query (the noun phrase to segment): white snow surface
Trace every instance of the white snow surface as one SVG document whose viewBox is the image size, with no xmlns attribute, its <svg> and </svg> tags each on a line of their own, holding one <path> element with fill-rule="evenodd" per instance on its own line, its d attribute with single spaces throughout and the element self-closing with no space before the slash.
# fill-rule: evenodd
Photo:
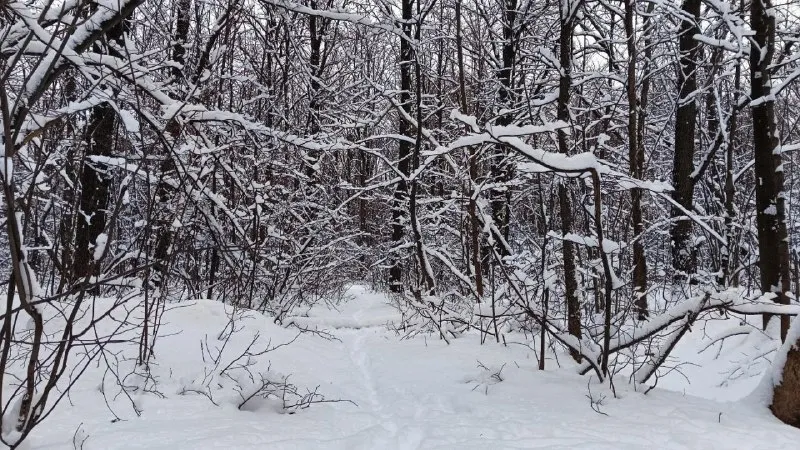
<svg viewBox="0 0 800 450">
<path fill-rule="evenodd" d="M 384 296 L 355 285 L 349 292 L 350 300 L 336 307 L 318 306 L 293 319 L 299 326 L 326 329 L 336 341 L 305 333 L 291 344 L 257 358 L 257 366 L 287 374 L 295 385 L 317 390 L 327 398 L 353 401 L 317 404 L 289 415 L 274 408 L 256 406 L 239 412 L 232 392 L 212 385 L 211 393 L 219 407 L 200 394 L 181 393 L 196 387 L 210 366 L 201 357 L 200 342 L 206 340 L 211 348 L 222 344 L 216 338 L 228 323 L 232 307 L 206 300 L 180 302 L 165 313 L 152 371 L 159 394 L 140 392 L 131 396 L 142 413 L 138 418 L 124 395 L 115 396 L 114 382 L 107 376 L 104 384 L 109 404 L 121 420 L 115 420 L 100 392 L 104 369 L 93 366 L 55 413 L 33 433 L 29 445 L 35 449 L 73 449 L 73 440 L 83 441 L 83 450 L 150 449 L 528 449 L 795 449 L 800 441 L 800 431 L 781 423 L 760 403 L 744 400 L 725 403 L 684 394 L 689 385 L 680 376 L 668 376 L 658 383 L 674 391 L 657 388 L 646 394 L 635 391 L 624 376 L 616 378 L 616 399 L 608 387 L 576 373 L 564 354 L 547 361 L 548 370 L 538 371 L 536 353 L 527 345 L 487 343 L 480 346 L 478 335 L 466 335 L 447 344 L 433 336 L 403 339 L 385 325 L 400 318 Z M 262 343 L 280 344 L 296 338 L 297 330 L 276 325 L 270 317 L 247 311 L 236 314 L 238 331 L 225 349 L 223 360 L 235 359 L 258 332 Z M 753 376 L 753 382 L 709 389 L 707 398 L 744 398 L 759 380 Z M 691 392 L 700 395 L 720 381 L 718 372 L 704 375 L 693 366 Z M 701 339 L 695 330 L 688 337 L 697 341 L 676 348 L 678 355 L 695 355 Z M 131 344 L 123 352 L 133 358 L 137 348 Z M 596 413 L 590 405 L 590 397 L 600 404 Z M 129 376 L 126 385 L 138 382 Z"/>
</svg>

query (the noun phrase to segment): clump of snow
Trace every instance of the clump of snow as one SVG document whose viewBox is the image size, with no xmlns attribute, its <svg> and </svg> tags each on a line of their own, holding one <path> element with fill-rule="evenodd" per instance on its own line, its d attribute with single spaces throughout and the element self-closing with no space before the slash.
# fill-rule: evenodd
<svg viewBox="0 0 800 450">
<path fill-rule="evenodd" d="M 800 316 L 796 316 L 793 320 L 787 335 L 786 339 L 777 350 L 772 358 L 771 363 L 761 378 L 760 382 L 749 398 L 752 401 L 765 407 L 769 407 L 772 403 L 774 388 L 782 382 L 783 370 L 787 360 L 788 353 L 800 340 Z M 771 321 L 773 325 L 779 321 Z"/>
<path fill-rule="evenodd" d="M 101 233 L 96 237 L 93 253 L 93 259 L 96 261 L 100 260 L 105 252 L 105 250 L 108 240 L 108 235 L 105 233 Z"/>
<path fill-rule="evenodd" d="M 11 184 L 13 180 L 13 169 L 14 167 L 12 158 L 5 156 L 0 164 L 0 176 L 6 184 Z"/>
</svg>

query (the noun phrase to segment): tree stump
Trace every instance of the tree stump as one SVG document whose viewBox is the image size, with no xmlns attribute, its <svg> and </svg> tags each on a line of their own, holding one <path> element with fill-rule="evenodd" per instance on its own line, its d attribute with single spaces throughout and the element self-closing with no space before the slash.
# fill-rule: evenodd
<svg viewBox="0 0 800 450">
<path fill-rule="evenodd" d="M 770 408 L 775 416 L 786 424 L 800 428 L 800 349 L 797 348 L 800 341 L 797 341 L 788 352 L 786 361 L 783 370 L 781 383 L 775 386 L 773 394 L 773 400 Z"/>
</svg>

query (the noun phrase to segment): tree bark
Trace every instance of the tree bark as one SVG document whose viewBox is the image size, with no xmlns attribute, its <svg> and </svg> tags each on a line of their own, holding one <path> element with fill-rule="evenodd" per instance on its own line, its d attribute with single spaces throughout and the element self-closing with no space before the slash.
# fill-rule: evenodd
<svg viewBox="0 0 800 450">
<path fill-rule="evenodd" d="M 170 178 L 175 176 L 177 168 L 169 149 L 165 149 L 162 161 L 159 168 L 161 176 L 156 188 L 156 192 L 158 209 L 156 213 L 157 228 L 154 252 L 155 285 L 161 285 L 166 281 L 170 251 L 173 239 L 172 223 L 169 219 L 169 212 L 173 207 L 172 203 L 174 196 L 173 187 L 166 181 Z M 179 0 L 176 7 L 175 31 L 173 37 L 171 73 L 172 77 L 171 84 L 180 88 L 169 93 L 173 99 L 177 99 L 181 96 L 180 89 L 188 75 L 185 70 L 186 58 L 186 46 L 190 24 L 191 0 Z M 169 144 L 174 146 L 176 140 L 180 133 L 180 123 L 173 118 L 167 124 L 165 129 Z"/>
<path fill-rule="evenodd" d="M 678 83 L 679 95 L 675 123 L 675 147 L 673 165 L 673 199 L 689 212 L 693 209 L 693 201 L 694 183 L 691 176 L 694 169 L 693 160 L 695 152 L 695 138 L 697 106 L 694 95 L 697 88 L 696 76 L 699 46 L 693 35 L 700 33 L 697 23 L 700 14 L 701 0 L 684 0 L 682 4 L 682 19 L 679 32 L 679 53 Z M 686 214 L 674 205 L 671 210 L 672 219 L 671 236 L 673 267 L 676 279 L 684 279 L 697 271 L 692 238 L 692 221 L 687 218 L 679 219 Z"/>
<path fill-rule="evenodd" d="M 59 224 L 59 235 L 61 246 L 61 265 L 62 269 L 57 292 L 62 292 L 69 284 L 75 280 L 74 271 L 75 241 L 77 224 L 76 219 L 78 207 L 77 189 L 78 185 L 76 181 L 80 172 L 78 157 L 74 147 L 69 147 L 65 155 L 64 172 L 66 177 L 73 182 L 65 186 L 62 192 L 64 206 L 62 210 L 62 219 Z M 65 88 L 65 96 L 70 103 L 76 101 L 76 85 L 74 77 L 67 81 Z M 69 132 L 74 130 L 75 125 L 73 120 L 68 120 L 67 125 Z"/>
<path fill-rule="evenodd" d="M 497 72 L 497 77 L 500 85 L 498 92 L 498 107 L 507 111 L 500 114 L 497 120 L 497 124 L 503 126 L 511 125 L 512 119 L 512 113 L 514 98 L 513 76 L 517 49 L 517 0 L 505 0 L 504 4 L 502 62 L 502 66 Z M 491 197 L 492 218 L 503 240 L 508 241 L 510 226 L 510 209 L 511 191 L 508 184 L 513 177 L 514 170 L 509 157 L 509 153 L 504 145 L 497 145 L 494 152 L 490 169 L 492 179 L 495 184 Z M 509 249 L 499 241 L 495 246 L 499 255 L 506 257 L 509 253 Z"/>
<path fill-rule="evenodd" d="M 636 68 L 637 54 L 635 30 L 635 5 L 634 0 L 625 0 L 625 26 L 628 55 L 627 80 L 628 115 L 628 136 L 630 173 L 633 178 L 640 180 L 643 176 L 644 149 L 640 137 L 644 135 L 640 130 L 636 81 Z M 641 202 L 642 196 L 642 190 L 638 188 L 631 188 L 631 219 L 634 233 L 633 258 L 633 286 L 635 310 L 638 320 L 645 320 L 649 314 L 647 300 L 647 268 L 642 235 L 644 231 Z"/>
<path fill-rule="evenodd" d="M 477 293 L 479 297 L 478 302 L 480 302 L 484 292 L 480 242 L 480 222 L 477 212 L 477 197 L 478 169 L 477 152 L 474 147 L 470 147 L 468 156 L 469 172 L 471 188 L 468 203 L 468 228 L 470 260 Z M 461 10 L 462 0 L 456 0 L 455 6 L 456 38 L 460 105 L 463 113 L 468 115 L 468 106 L 466 94 L 466 88 L 462 31 L 461 26 Z"/>
<path fill-rule="evenodd" d="M 76 230 L 72 276 L 74 282 L 96 274 L 98 269 L 96 260 L 95 249 L 99 237 L 106 231 L 107 221 L 107 210 L 112 179 L 108 170 L 104 168 L 104 163 L 96 158 L 110 157 L 113 153 L 116 139 L 116 113 L 110 105 L 103 103 L 92 108 L 84 140 L 86 149 L 80 175 L 80 193 L 78 217 L 76 219 Z M 120 22 L 107 31 L 106 38 L 120 44 L 125 27 L 124 22 Z"/>
<path fill-rule="evenodd" d="M 737 214 L 734 203 L 734 198 L 736 192 L 734 182 L 734 153 L 738 124 L 738 108 L 734 108 L 731 114 L 729 129 L 727 135 L 725 162 L 725 175 L 724 196 L 725 216 L 724 220 L 725 226 L 725 245 L 722 250 L 721 261 L 721 286 L 738 286 L 738 277 L 732 274 L 732 261 L 735 261 L 736 250 L 734 246 L 735 227 L 733 221 Z M 741 82 L 741 60 L 737 60 L 735 71 L 734 92 L 734 99 L 738 98 Z"/>
<path fill-rule="evenodd" d="M 574 23 L 577 12 L 573 10 L 574 6 L 571 1 L 562 2 L 560 12 L 559 59 L 560 66 L 559 89 L 557 104 L 557 118 L 562 121 L 570 123 L 569 105 L 570 101 Z M 577 295 L 578 286 L 575 258 L 575 245 L 569 239 L 562 239 L 564 279 L 567 308 L 567 327 L 570 334 L 580 339 L 582 335 L 580 302 Z M 573 225 L 574 221 L 570 194 L 563 180 L 559 185 L 558 189 L 561 229 L 563 237 L 573 231 Z M 559 152 L 563 154 L 569 154 L 569 147 L 567 134 L 565 130 L 559 129 L 557 133 Z M 578 362 L 582 361 L 579 352 L 571 350 L 571 356 Z"/>
<path fill-rule="evenodd" d="M 800 339 L 789 348 L 786 356 L 786 360 L 781 370 L 781 383 L 774 387 L 772 401 L 770 408 L 774 415 L 783 422 L 794 427 L 800 428 Z M 786 350 L 785 347 L 780 351 Z"/>
<path fill-rule="evenodd" d="M 781 154 L 776 151 L 780 143 L 775 119 L 774 104 L 771 89 L 771 64 L 774 51 L 775 37 L 775 20 L 771 0 L 753 0 L 751 4 L 751 26 L 755 34 L 752 41 L 750 55 L 751 77 L 751 106 L 753 125 L 753 133 L 756 185 L 756 219 L 759 248 L 759 264 L 762 292 L 776 294 L 775 302 L 785 304 L 790 303 L 787 294 L 790 290 L 788 246 L 784 191 L 784 177 Z M 785 339 L 789 326 L 789 316 L 781 316 L 781 339 Z M 770 319 L 770 315 L 765 315 L 763 322 L 765 329 Z"/>
<path fill-rule="evenodd" d="M 310 76 L 308 93 L 309 97 L 309 131 L 311 135 L 319 133 L 321 128 L 320 121 L 320 115 L 322 107 L 322 103 L 319 98 L 321 87 L 320 81 L 325 65 L 323 54 L 323 39 L 330 20 L 313 14 L 308 16 L 308 23 L 310 40 L 309 59 L 309 70 Z M 307 176 L 312 182 L 316 180 L 320 155 L 319 150 L 310 150 L 305 156 L 305 171 Z M 310 5 L 311 9 L 317 9 L 317 0 L 311 0 Z"/>
<path fill-rule="evenodd" d="M 408 199 L 408 186 L 407 179 L 410 174 L 410 167 L 413 145 L 410 139 L 399 139 L 398 169 L 402 176 L 395 189 L 392 207 L 392 242 L 395 247 L 401 245 L 405 235 L 405 222 L 407 217 L 405 205 Z M 412 38 L 412 23 L 411 25 L 413 0 L 402 0 L 402 31 L 405 37 L 400 40 L 400 106 L 408 116 L 412 116 L 411 94 L 412 84 L 413 49 L 410 42 Z M 391 291 L 397 293 L 402 291 L 402 281 L 404 270 L 401 256 L 395 250 L 390 264 L 389 275 L 389 286 Z M 404 117 L 398 117 L 398 132 L 402 137 L 412 138 L 410 125 Z"/>
</svg>

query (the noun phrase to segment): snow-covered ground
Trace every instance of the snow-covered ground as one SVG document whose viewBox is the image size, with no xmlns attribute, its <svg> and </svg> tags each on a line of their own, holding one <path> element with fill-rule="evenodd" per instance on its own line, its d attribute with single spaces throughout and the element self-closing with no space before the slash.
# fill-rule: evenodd
<svg viewBox="0 0 800 450">
<path fill-rule="evenodd" d="M 279 327 L 269 318 L 255 313 L 236 314 L 236 332 L 225 346 L 219 366 L 209 359 L 224 342 L 216 339 L 229 323 L 230 308 L 211 301 L 188 301 L 166 312 L 152 372 L 156 383 L 128 375 L 124 384 L 145 387 L 129 399 L 116 387 L 112 376 L 97 368 L 90 371 L 72 391 L 70 397 L 34 434 L 29 444 L 36 449 L 176 449 L 507 449 L 797 449 L 800 431 L 781 424 L 762 406 L 746 400 L 724 403 L 688 395 L 683 391 L 712 398 L 743 398 L 757 382 L 757 377 L 719 388 L 721 364 L 710 368 L 689 367 L 692 385 L 676 374 L 659 382 L 673 391 L 655 389 L 646 395 L 634 391 L 623 378 L 616 382 L 617 399 L 610 390 L 550 361 L 548 370 L 538 372 L 535 351 L 523 345 L 479 344 L 477 335 L 455 339 L 450 346 L 432 336 L 402 339 L 384 325 L 398 318 L 384 297 L 357 286 L 350 289 L 352 299 L 334 308 L 319 306 L 294 320 L 300 326 L 327 330 L 335 340 L 303 333 L 292 344 L 255 358 L 253 369 L 291 374 L 289 380 L 301 388 L 316 389 L 329 400 L 350 400 L 317 404 L 292 414 L 281 413 L 274 403 L 253 401 L 241 412 L 236 406 L 240 399 L 231 384 L 210 373 L 236 358 L 258 332 L 258 346 L 288 342 L 297 336 L 296 330 Z M 678 353 L 691 358 L 702 345 L 699 338 L 682 345 Z M 138 418 L 132 403 L 142 411 Z"/>
</svg>

